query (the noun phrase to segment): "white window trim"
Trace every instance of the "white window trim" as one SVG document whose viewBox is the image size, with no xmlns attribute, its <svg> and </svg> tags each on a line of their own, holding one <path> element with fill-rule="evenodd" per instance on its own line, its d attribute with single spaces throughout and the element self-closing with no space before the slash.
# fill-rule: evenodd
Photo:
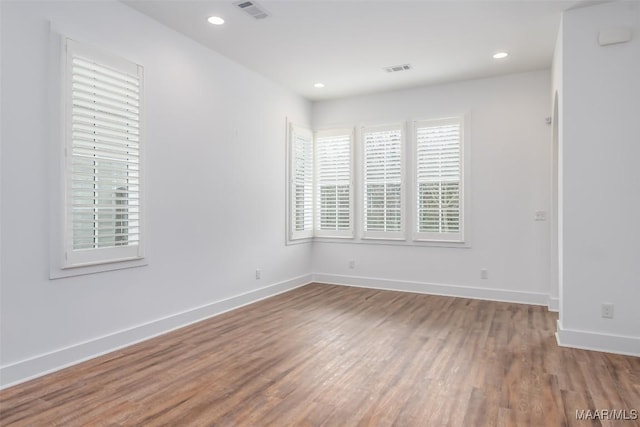
<svg viewBox="0 0 640 427">
<path fill-rule="evenodd" d="M 314 237 L 325 238 L 354 239 L 354 201 L 355 197 L 354 172 L 354 128 L 343 128 L 341 129 L 333 128 L 325 130 L 318 130 L 313 132 L 314 140 L 314 209 Z M 318 207 L 318 173 L 316 172 L 318 169 L 317 141 L 318 136 L 325 137 L 338 136 L 349 135 L 350 139 L 350 163 L 349 198 L 349 222 L 350 226 L 348 230 L 321 230 L 319 225 L 320 219 L 320 211 Z"/>
<path fill-rule="evenodd" d="M 62 128 L 63 134 L 63 153 L 64 161 L 62 165 L 63 192 L 62 215 L 64 222 L 62 237 L 64 249 L 60 269 L 74 269 L 80 267 L 88 267 L 103 264 L 120 263 L 124 261 L 135 261 L 144 258 L 145 224 L 144 157 L 144 131 L 143 127 L 144 119 L 143 110 L 144 86 L 142 66 L 130 62 L 116 56 L 66 38 L 62 43 L 62 75 L 63 79 L 62 90 L 64 124 Z M 140 139 L 139 191 L 140 195 L 140 236 L 138 244 L 119 247 L 81 250 L 73 250 L 71 231 L 72 220 L 68 207 L 67 198 L 69 182 L 69 173 L 71 154 L 71 79 L 70 62 L 73 53 L 83 55 L 98 61 L 103 65 L 126 71 L 139 77 L 141 100 L 139 111 Z M 130 263 L 116 268 L 125 268 L 135 266 Z M 93 269 L 89 271 L 82 271 L 76 274 L 83 274 L 97 271 Z"/>
<path fill-rule="evenodd" d="M 467 111 L 459 114 L 447 114 L 431 116 L 436 118 L 422 120 L 418 118 L 407 121 L 396 121 L 389 125 L 380 125 L 369 123 L 358 124 L 355 128 L 345 125 L 315 131 L 321 132 L 344 129 L 353 129 L 352 154 L 352 166 L 353 198 L 351 207 L 354 232 L 353 236 L 324 236 L 317 233 L 304 239 L 289 241 L 289 226 L 287 222 L 287 244 L 295 244 L 307 242 L 376 245 L 406 246 L 421 247 L 467 249 L 472 248 L 471 199 L 471 182 L 466 178 L 470 176 L 471 152 L 470 136 L 471 132 L 471 113 Z M 413 232 L 417 224 L 417 190 L 415 170 L 417 143 L 415 135 L 415 122 L 438 122 L 445 118 L 459 118 L 462 124 L 461 149 L 462 168 L 461 173 L 462 184 L 461 199 L 461 217 L 463 240 L 446 240 L 436 236 L 420 236 Z M 364 129 L 386 129 L 401 126 L 403 134 L 402 149 L 402 212 L 401 231 L 390 237 L 388 232 L 364 232 L 364 217 L 365 213 L 364 198 Z M 289 167 L 289 142 L 287 142 L 287 170 Z M 286 203 L 288 213 L 286 217 L 289 222 L 289 199 Z M 406 132 L 410 122 L 413 127 L 411 132 Z M 317 220 L 314 212 L 314 231 Z M 289 197 L 290 188 L 288 183 L 287 197 Z M 287 121 L 287 133 L 290 126 Z M 314 186 L 316 177 L 314 172 Z"/>
<path fill-rule="evenodd" d="M 467 121 L 466 115 L 461 115 L 457 116 L 438 119 L 418 120 L 413 121 L 411 154 L 413 158 L 412 165 L 411 193 L 412 207 L 412 217 L 413 221 L 412 230 L 412 240 L 420 242 L 461 243 L 465 243 L 466 217 L 466 200 L 465 196 L 466 192 L 466 175 L 465 170 L 468 163 L 465 158 L 466 149 Z M 436 125 L 445 125 L 451 123 L 460 124 L 460 198 L 459 202 L 460 218 L 460 232 L 456 233 L 419 232 L 417 229 L 418 223 L 418 208 L 417 204 L 418 192 L 417 171 L 418 163 L 417 148 L 418 150 L 417 132 L 418 128 Z"/>
<path fill-rule="evenodd" d="M 406 122 L 398 122 L 394 123 L 381 125 L 367 125 L 361 126 L 359 138 L 360 158 L 360 182 L 358 186 L 358 194 L 361 206 L 360 221 L 360 227 L 361 239 L 366 240 L 390 240 L 403 241 L 407 240 L 406 231 L 406 210 L 407 206 L 406 175 L 406 157 L 407 147 Z M 401 129 L 400 154 L 401 160 L 400 183 L 401 204 L 400 211 L 401 214 L 399 231 L 368 231 L 365 229 L 366 219 L 366 206 L 365 195 L 366 191 L 365 176 L 366 172 L 365 164 L 366 160 L 365 141 L 365 133 L 368 131 L 377 131 L 396 130 Z"/>
<path fill-rule="evenodd" d="M 286 200 L 287 206 L 287 222 L 286 226 L 288 243 L 293 243 L 309 241 L 313 238 L 314 226 L 313 228 L 315 214 L 314 210 L 314 201 L 312 196 L 311 227 L 309 230 L 302 230 L 298 231 L 294 230 L 296 212 L 294 207 L 295 191 L 295 151 L 293 146 L 295 133 L 306 134 L 309 136 L 311 144 L 312 166 L 314 161 L 313 156 L 313 133 L 309 127 L 297 125 L 291 122 L 287 122 L 287 196 Z M 314 178 L 312 174 L 312 194 L 313 192 L 313 182 Z"/>
</svg>

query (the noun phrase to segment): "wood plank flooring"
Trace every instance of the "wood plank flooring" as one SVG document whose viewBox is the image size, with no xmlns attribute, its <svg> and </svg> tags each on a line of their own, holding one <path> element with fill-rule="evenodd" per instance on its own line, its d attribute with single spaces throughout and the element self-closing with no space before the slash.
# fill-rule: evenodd
<svg viewBox="0 0 640 427">
<path fill-rule="evenodd" d="M 640 421 L 576 420 L 576 410 L 625 410 L 629 419 L 633 410 L 640 410 L 640 358 L 557 347 L 554 336 L 556 316 L 544 307 L 317 284 L 312 284 L 213 318 L 0 392 L 0 425 L 5 426 L 162 426 L 579 426 L 640 426 Z"/>
</svg>

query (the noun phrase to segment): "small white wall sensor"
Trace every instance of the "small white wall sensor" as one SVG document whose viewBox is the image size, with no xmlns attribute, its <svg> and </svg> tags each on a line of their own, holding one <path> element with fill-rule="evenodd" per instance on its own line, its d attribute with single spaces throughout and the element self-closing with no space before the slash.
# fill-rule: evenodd
<svg viewBox="0 0 640 427">
<path fill-rule="evenodd" d="M 616 28 L 605 29 L 600 31 L 598 37 L 598 41 L 600 46 L 604 46 L 621 43 L 625 43 L 631 41 L 632 35 L 631 28 L 627 27 L 620 27 Z"/>
</svg>

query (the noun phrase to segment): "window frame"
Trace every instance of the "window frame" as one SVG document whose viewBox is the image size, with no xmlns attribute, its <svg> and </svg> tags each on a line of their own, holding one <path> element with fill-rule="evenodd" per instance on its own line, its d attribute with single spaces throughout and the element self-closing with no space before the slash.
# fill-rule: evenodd
<svg viewBox="0 0 640 427">
<path fill-rule="evenodd" d="M 334 127 L 321 128 L 313 131 L 315 144 L 315 134 L 319 132 L 338 132 L 342 130 L 353 129 L 352 153 L 352 203 L 351 208 L 353 232 L 352 236 L 334 236 L 317 233 L 317 212 L 314 211 L 314 233 L 305 239 L 289 240 L 289 225 L 287 225 L 287 245 L 306 242 L 347 243 L 378 245 L 454 248 L 464 249 L 472 248 L 471 243 L 473 238 L 471 218 L 471 184 L 467 178 L 470 176 L 471 154 L 470 137 L 471 111 L 458 112 L 450 111 L 443 114 L 430 115 L 429 119 L 412 118 L 405 120 L 391 121 L 386 124 L 362 122 L 352 127 L 348 124 Z M 429 236 L 418 233 L 418 216 L 417 153 L 418 148 L 416 129 L 416 124 L 435 123 L 455 119 L 460 123 L 460 154 L 461 168 L 460 213 L 461 235 L 460 239 L 447 239 L 442 236 Z M 401 231 L 395 232 L 364 231 L 366 214 L 365 197 L 365 132 L 389 129 L 401 129 L 402 134 L 400 143 L 401 175 Z M 317 206 L 316 165 L 314 159 L 314 210 Z M 287 169 L 290 169 L 289 152 L 287 151 Z M 287 191 L 287 199 L 291 190 L 289 185 Z M 289 222 L 290 213 L 285 216 Z M 290 148 L 287 140 L 287 150 Z M 289 209 L 289 200 L 286 207 Z"/>
<path fill-rule="evenodd" d="M 62 257 L 60 269 L 73 271 L 79 267 L 81 271 L 72 274 L 84 274 L 88 272 L 103 271 L 101 265 L 113 265 L 109 269 L 136 266 L 145 258 L 146 223 L 145 216 L 146 211 L 144 165 L 145 154 L 144 109 L 144 68 L 140 65 L 69 38 L 64 38 L 62 42 L 62 91 L 61 95 L 63 123 L 62 127 L 63 157 L 61 175 L 62 181 L 62 220 L 63 224 L 62 237 Z M 139 132 L 139 168 L 138 172 L 139 204 L 139 232 L 137 244 L 101 248 L 73 249 L 73 215 L 70 207 L 71 181 L 73 173 L 72 164 L 72 150 L 73 146 L 72 131 L 72 81 L 73 77 L 72 62 L 75 54 L 102 65 L 137 77 L 139 84 L 139 114 L 138 118 Z M 60 272 L 59 277 L 67 275 Z M 90 268 L 82 270 L 83 266 Z"/>
<path fill-rule="evenodd" d="M 465 244 L 466 240 L 467 222 L 466 223 L 468 205 L 467 200 L 467 195 L 466 170 L 468 165 L 467 152 L 467 142 L 468 114 L 433 119 L 417 120 L 413 121 L 412 140 L 413 138 L 412 154 L 413 158 L 412 173 L 411 199 L 413 204 L 412 215 L 413 220 L 412 233 L 412 240 L 416 242 L 427 242 L 447 244 Z M 418 129 L 428 127 L 443 126 L 451 123 L 457 123 L 459 127 L 459 168 L 460 172 L 459 185 L 459 232 L 455 233 L 423 232 L 419 230 L 419 223 L 420 209 L 418 199 L 419 195 L 418 166 Z"/>
<path fill-rule="evenodd" d="M 406 209 L 407 205 L 406 188 L 407 163 L 406 159 L 407 145 L 406 122 L 396 122 L 388 124 L 370 125 L 361 126 L 359 141 L 360 141 L 361 181 L 358 188 L 362 205 L 360 219 L 361 223 L 360 227 L 361 239 L 366 240 L 388 240 L 407 241 L 406 228 Z M 367 175 L 366 154 L 366 134 L 372 132 L 384 132 L 385 131 L 399 130 L 401 134 L 399 145 L 400 153 L 400 177 L 399 181 L 400 187 L 400 229 L 397 231 L 387 231 L 367 230 L 367 202 L 366 198 L 367 186 L 366 173 Z"/>
<path fill-rule="evenodd" d="M 288 168 L 287 185 L 287 241 L 292 242 L 312 240 L 314 231 L 315 211 L 314 206 L 315 202 L 314 197 L 314 161 L 313 138 L 313 133 L 310 128 L 289 122 L 287 128 L 287 152 L 288 156 L 287 161 Z M 309 136 L 310 147 L 309 147 L 311 170 L 310 184 L 311 200 L 310 225 L 310 229 L 295 230 L 297 210 L 295 204 L 296 198 L 296 190 L 295 192 L 296 178 L 295 176 L 296 168 L 295 147 L 296 135 L 301 135 L 305 134 Z"/>
<path fill-rule="evenodd" d="M 314 158 L 314 202 L 314 237 L 325 238 L 329 238 L 350 239 L 354 238 L 355 229 L 354 224 L 354 202 L 355 198 L 354 167 L 354 143 L 355 133 L 353 128 L 334 128 L 330 129 L 318 130 L 313 132 Z M 349 228 L 346 230 L 324 230 L 320 228 L 320 224 L 322 212 L 319 190 L 320 181 L 319 176 L 319 166 L 320 157 L 318 154 L 318 138 L 333 136 L 348 136 L 349 138 L 349 187 Z"/>
</svg>

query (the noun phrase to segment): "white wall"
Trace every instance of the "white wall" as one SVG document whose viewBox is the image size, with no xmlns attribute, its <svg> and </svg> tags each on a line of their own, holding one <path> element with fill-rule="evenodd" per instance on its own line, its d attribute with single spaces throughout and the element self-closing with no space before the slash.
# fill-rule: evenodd
<svg viewBox="0 0 640 427">
<path fill-rule="evenodd" d="M 1 200 L 2 204 L 0 352 L 1 383 L 5 385 L 160 332 L 222 310 L 310 281 L 310 245 L 285 246 L 285 175 L 285 117 L 309 124 L 311 103 L 115 1 L 111 2 L 2 2 L 2 131 Z M 49 20 L 70 36 L 144 65 L 147 139 L 148 266 L 49 281 L 49 177 L 51 144 L 60 144 L 48 127 L 52 111 L 46 106 L 49 80 Z M 255 268 L 262 268 L 262 280 L 255 280 Z"/>
<path fill-rule="evenodd" d="M 538 210 L 549 211 L 550 187 L 550 157 L 551 127 L 544 122 L 550 114 L 550 76 L 547 70 L 493 78 L 316 103 L 313 107 L 313 124 L 315 128 L 336 126 L 384 123 L 396 121 L 445 117 L 467 111 L 471 113 L 470 141 L 468 147 L 471 151 L 471 174 L 466 183 L 472 194 L 472 203 L 467 213 L 471 215 L 470 248 L 395 246 L 360 243 L 315 243 L 313 250 L 313 269 L 317 280 L 386 287 L 416 291 L 546 304 L 549 293 L 549 222 L 534 222 L 534 213 Z M 489 280 L 480 280 L 480 268 L 488 268 Z M 356 269 L 348 269 L 348 260 L 356 260 Z"/>
<path fill-rule="evenodd" d="M 638 162 L 640 155 L 640 4 L 636 2 L 615 2 L 566 12 L 563 19 L 562 49 L 563 53 L 561 119 L 562 123 L 563 223 L 563 276 L 561 302 L 561 321 L 559 325 L 559 341 L 565 344 L 640 355 L 640 245 L 640 169 Z M 617 27 L 632 27 L 633 40 L 627 43 L 602 47 L 598 45 L 598 31 Z M 601 303 L 614 303 L 614 319 L 601 319 Z"/>
<path fill-rule="evenodd" d="M 562 193 L 563 171 L 562 167 L 563 123 L 561 115 L 563 102 L 562 80 L 563 58 L 563 45 L 562 41 L 563 33 L 562 20 L 561 20 L 556 41 L 551 71 L 552 86 L 551 95 L 551 107 L 553 124 L 552 131 L 552 142 L 550 154 L 551 158 L 551 183 L 550 238 L 550 305 L 554 310 L 559 311 L 563 275 L 562 248 L 563 244 L 562 237 L 563 226 L 562 221 L 563 202 Z"/>
</svg>

